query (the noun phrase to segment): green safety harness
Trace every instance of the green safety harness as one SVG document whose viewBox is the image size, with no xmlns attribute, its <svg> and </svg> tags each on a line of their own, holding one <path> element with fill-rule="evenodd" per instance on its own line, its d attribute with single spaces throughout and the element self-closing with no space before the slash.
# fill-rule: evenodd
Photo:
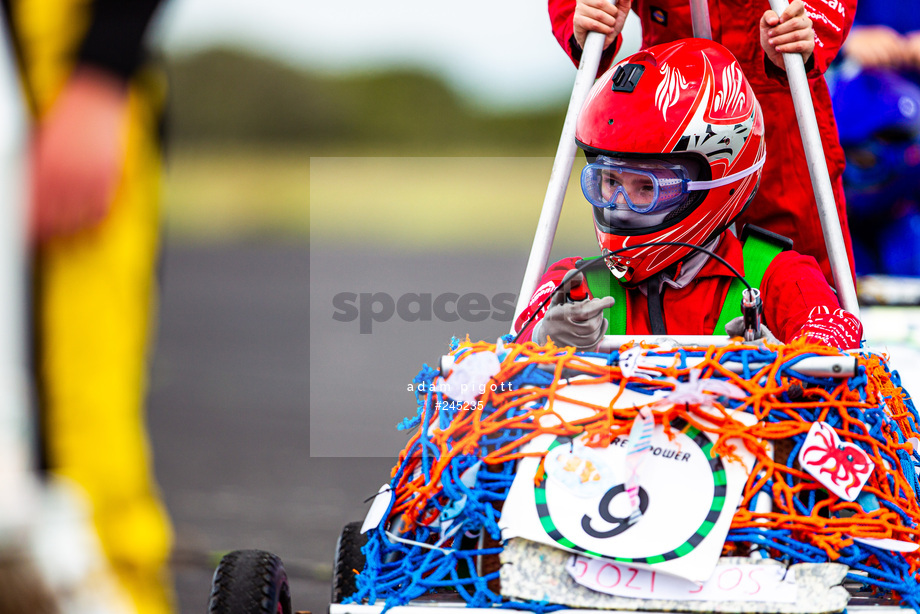
<svg viewBox="0 0 920 614">
<path fill-rule="evenodd" d="M 792 248 L 792 240 L 755 226 L 747 225 L 742 231 L 744 278 L 753 287 L 760 287 L 767 268 L 778 254 Z M 626 324 L 628 320 L 626 290 L 615 276 L 605 267 L 596 266 L 585 271 L 585 277 L 592 296 L 596 298 L 611 296 L 615 299 L 614 306 L 603 310 L 608 322 L 607 335 L 626 335 Z M 742 292 L 746 287 L 740 278 L 735 278 L 731 283 L 722 305 L 721 312 L 712 334 L 725 334 L 725 325 L 740 314 Z"/>
</svg>

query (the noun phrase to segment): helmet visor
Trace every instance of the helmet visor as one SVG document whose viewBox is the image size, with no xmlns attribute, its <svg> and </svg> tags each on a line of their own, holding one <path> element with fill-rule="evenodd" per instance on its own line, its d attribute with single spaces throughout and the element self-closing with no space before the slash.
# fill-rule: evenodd
<svg viewBox="0 0 920 614">
<path fill-rule="evenodd" d="M 618 159 L 599 155 L 597 160 L 584 168 L 581 175 L 581 184 L 584 195 L 591 204 L 601 209 L 626 207 L 638 214 L 665 213 L 686 203 L 690 195 L 692 177 L 687 167 L 679 164 L 656 160 Z"/>
</svg>

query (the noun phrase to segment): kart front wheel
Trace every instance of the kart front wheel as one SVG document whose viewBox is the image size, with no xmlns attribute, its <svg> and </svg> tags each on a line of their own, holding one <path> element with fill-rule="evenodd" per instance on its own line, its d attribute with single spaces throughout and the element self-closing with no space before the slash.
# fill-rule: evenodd
<svg viewBox="0 0 920 614">
<path fill-rule="evenodd" d="M 258 550 L 237 550 L 229 553 L 222 558 L 214 573 L 208 609 L 209 614 L 292 614 L 291 596 L 286 573 L 280 558 L 271 553 Z"/>
<path fill-rule="evenodd" d="M 345 525 L 337 543 L 333 567 L 332 596 L 332 603 L 341 603 L 343 599 L 351 596 L 356 590 L 356 574 L 363 570 L 365 563 L 365 557 L 361 550 L 367 541 L 367 536 L 360 533 L 362 522 L 353 522 Z"/>
</svg>

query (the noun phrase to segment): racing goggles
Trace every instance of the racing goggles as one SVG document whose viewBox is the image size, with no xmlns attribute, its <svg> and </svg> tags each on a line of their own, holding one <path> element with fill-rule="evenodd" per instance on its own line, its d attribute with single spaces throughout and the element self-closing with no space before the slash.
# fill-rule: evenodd
<svg viewBox="0 0 920 614">
<path fill-rule="evenodd" d="M 765 161 L 765 156 L 752 166 L 737 173 L 711 181 L 693 181 L 689 169 L 682 164 L 655 160 L 619 159 L 599 155 L 597 160 L 584 168 L 581 175 L 581 186 L 586 199 L 594 206 L 600 208 L 616 208 L 620 197 L 627 207 L 637 213 L 643 214 L 667 212 L 687 203 L 691 191 L 707 190 L 729 184 L 754 173 L 762 167 Z"/>
</svg>

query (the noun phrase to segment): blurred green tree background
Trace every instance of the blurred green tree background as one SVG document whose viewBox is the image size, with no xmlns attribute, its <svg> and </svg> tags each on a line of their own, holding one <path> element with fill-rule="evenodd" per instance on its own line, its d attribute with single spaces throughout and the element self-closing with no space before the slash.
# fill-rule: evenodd
<svg viewBox="0 0 920 614">
<path fill-rule="evenodd" d="M 173 240 L 216 241 L 258 237 L 325 242 L 338 245 L 350 238 L 353 224 L 367 222 L 365 207 L 372 203 L 377 217 L 397 221 L 387 233 L 374 233 L 374 239 L 402 249 L 428 249 L 462 236 L 466 247 L 495 248 L 497 238 L 515 249 L 529 245 L 539 214 L 565 114 L 566 99 L 526 109 L 489 109 L 451 89 L 438 76 L 408 69 L 345 75 L 320 74 L 233 49 L 215 49 L 188 56 L 169 58 L 170 101 L 167 126 L 168 160 L 165 205 L 168 233 Z M 580 215 L 576 220 L 564 212 L 559 235 L 582 244 L 591 231 Z M 522 231 L 507 241 L 509 227 L 520 226 Z M 322 168 L 323 176 L 312 177 L 311 168 Z M 419 157 L 430 159 L 422 172 Z M 433 211 L 432 202 L 445 203 Z"/>
<path fill-rule="evenodd" d="M 443 155 L 479 153 L 494 155 L 553 155 L 565 109 L 563 100 L 542 110 L 507 109 L 500 111 L 484 108 L 454 92 L 437 76 L 413 70 L 400 70 L 339 76 L 309 72 L 274 60 L 230 49 L 218 49 L 171 60 L 169 67 L 171 86 L 171 132 L 176 146 L 213 144 L 304 147 L 317 151 L 351 151 L 387 155 L 392 152 L 420 155 Z"/>
</svg>

